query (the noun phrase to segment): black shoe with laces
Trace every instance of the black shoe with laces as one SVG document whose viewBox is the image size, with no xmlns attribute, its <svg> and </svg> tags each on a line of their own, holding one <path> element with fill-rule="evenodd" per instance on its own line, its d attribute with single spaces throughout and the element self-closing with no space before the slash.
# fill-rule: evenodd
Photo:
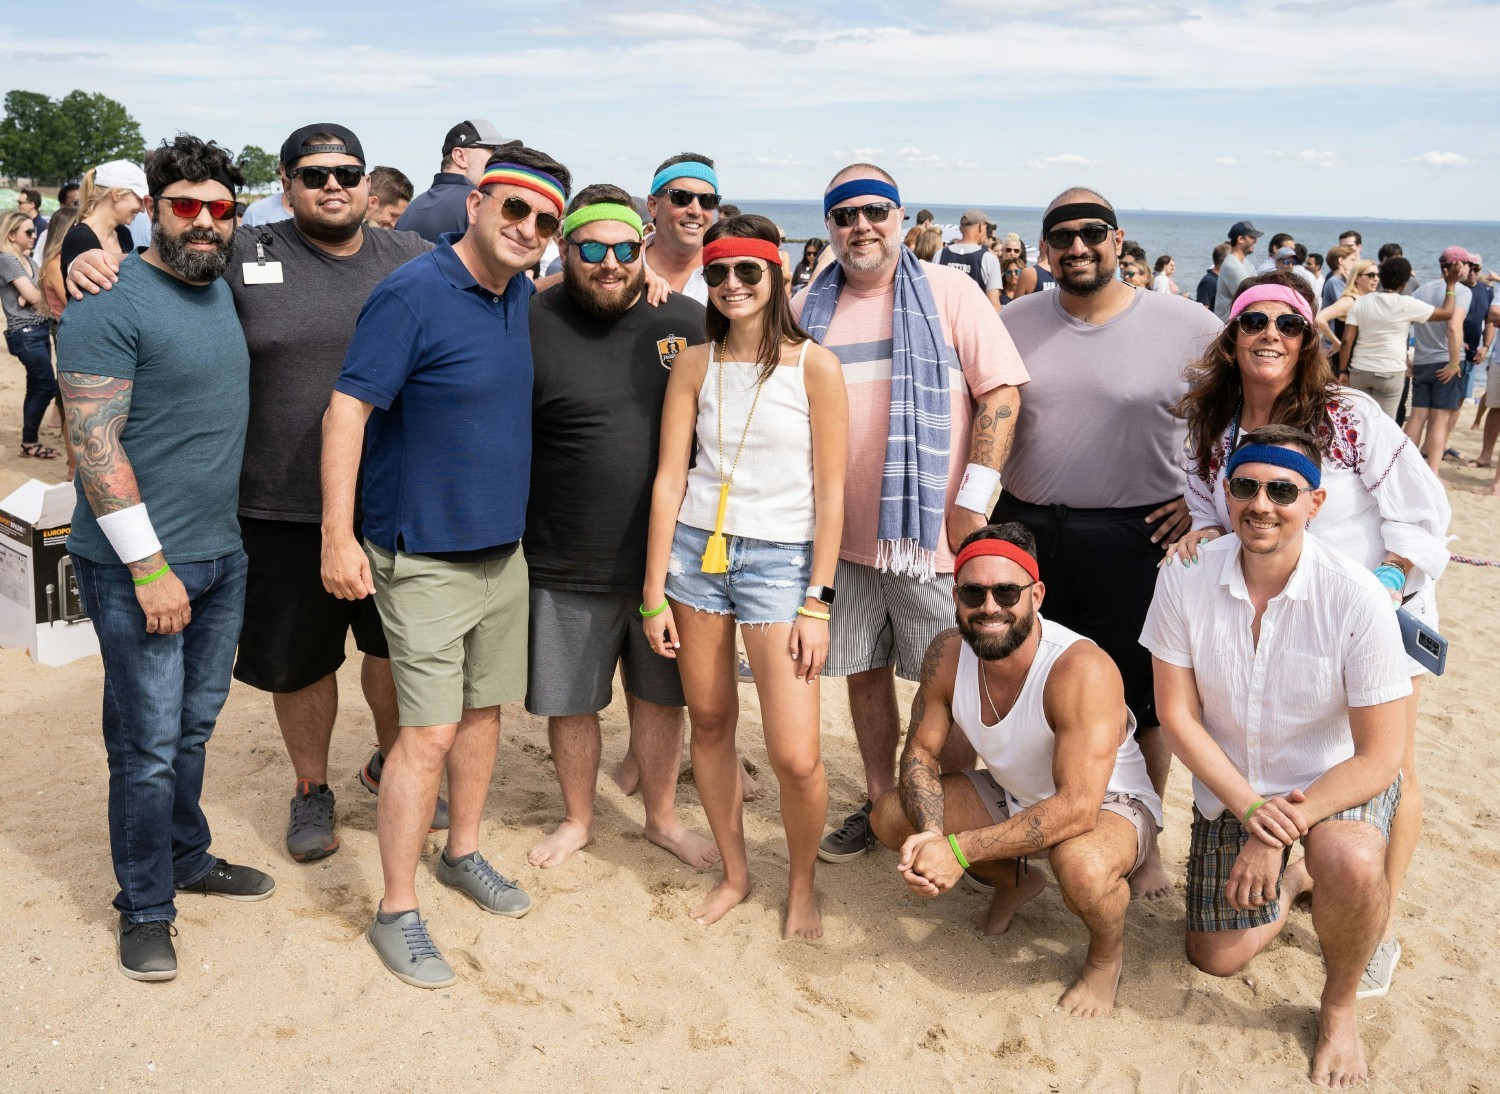
<svg viewBox="0 0 1500 1094">
<path fill-rule="evenodd" d="M 204 877 L 189 885 L 176 887 L 178 892 L 218 896 L 239 901 L 259 901 L 267 898 L 274 892 L 275 882 L 268 874 L 250 867 L 231 864 L 221 859 L 216 859 L 216 864 Z"/>
<path fill-rule="evenodd" d="M 327 785 L 314 784 L 311 780 L 298 780 L 297 791 L 290 803 L 290 813 L 286 842 L 288 852 L 293 859 L 300 862 L 314 861 L 335 853 L 339 846 L 339 838 L 335 832 L 334 793 Z"/>
<path fill-rule="evenodd" d="M 844 862 L 862 855 L 877 842 L 869 821 L 873 805 L 868 799 L 861 808 L 847 817 L 841 826 L 824 837 L 819 845 L 818 858 L 828 862 Z"/>
<path fill-rule="evenodd" d="M 118 965 L 124 975 L 136 981 L 157 981 L 174 979 L 177 974 L 177 961 L 172 938 L 177 932 L 173 924 L 167 921 L 131 922 L 121 913 L 117 927 Z"/>
</svg>

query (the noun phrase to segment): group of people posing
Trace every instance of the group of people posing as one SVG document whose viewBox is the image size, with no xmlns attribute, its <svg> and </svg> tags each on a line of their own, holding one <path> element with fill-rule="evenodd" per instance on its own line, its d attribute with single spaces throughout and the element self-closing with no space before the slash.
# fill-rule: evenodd
<svg viewBox="0 0 1500 1094">
<path fill-rule="evenodd" d="M 1328 968 L 1311 1078 L 1344 1086 L 1365 1076 L 1354 1001 L 1387 991 L 1397 961 L 1395 902 L 1421 826 L 1413 743 L 1420 669 L 1405 657 L 1393 604 L 1434 623 L 1449 512 L 1441 482 L 1370 397 L 1339 385 L 1316 333 L 1311 289 L 1280 270 L 1244 280 L 1225 322 L 1184 297 L 1138 290 L 1117 277 L 1125 232 L 1103 195 L 1073 188 L 1047 207 L 1042 241 L 1056 290 L 1020 297 L 1001 316 L 967 272 L 920 261 L 904 244 L 897 180 L 873 163 L 844 167 L 823 194 L 831 260 L 790 300 L 775 224 L 755 215 L 715 218 L 721 190 L 711 158 L 690 152 L 664 160 L 649 183 L 650 237 L 624 188 L 574 182 L 555 157 L 483 131 L 443 153 L 484 160 L 462 193 L 465 222 L 437 239 L 362 226 L 368 183 L 361 141 L 345 127 L 321 122 L 295 131 L 280 149 L 290 218 L 234 229 L 238 168 L 219 146 L 181 135 L 147 159 L 151 246 L 120 258 L 96 249 L 73 262 L 57 352 L 80 494 L 69 546 L 101 644 L 120 969 L 137 980 L 174 977 L 175 893 L 267 898 L 273 879 L 215 856 L 199 801 L 206 745 L 233 678 L 271 693 L 296 778 L 286 849 L 304 863 L 339 848 L 328 755 L 349 631 L 379 744 L 358 775 L 377 802 L 383 891 L 366 936 L 387 970 L 407 983 L 437 989 L 456 980 L 419 910 L 418 865 L 429 830 L 446 833 L 433 873 L 489 913 L 520 918 L 532 900 L 478 845 L 504 703 L 546 717 L 564 816 L 527 859 L 554 868 L 591 842 L 601 723 L 618 669 L 629 709 L 630 749 L 616 779 L 643 797 L 647 839 L 720 880 L 690 914 L 704 925 L 730 914 L 751 890 L 741 802 L 758 793 L 738 756 L 737 630 L 752 671 L 788 845 L 784 937 L 815 940 L 823 930 L 814 869 L 888 846 L 910 891 L 933 898 L 962 882 L 991 894 L 986 929 L 999 933 L 1052 876 L 1090 936 L 1081 971 L 1058 1004 L 1072 1015 L 1108 1014 L 1117 997 L 1128 903 L 1173 891 L 1156 845 L 1173 754 L 1195 779 L 1186 953 L 1206 973 L 1232 975 L 1280 932 L 1295 902 L 1308 897 Z M 830 795 L 820 751 L 819 690 L 823 675 L 844 676 L 867 788 L 865 802 L 825 834 Z M 674 805 L 685 711 L 709 839 L 685 826 Z M 903 748 L 895 677 L 918 683 Z M 528 279 L 550 239 L 562 253 L 559 278 Z"/>
</svg>

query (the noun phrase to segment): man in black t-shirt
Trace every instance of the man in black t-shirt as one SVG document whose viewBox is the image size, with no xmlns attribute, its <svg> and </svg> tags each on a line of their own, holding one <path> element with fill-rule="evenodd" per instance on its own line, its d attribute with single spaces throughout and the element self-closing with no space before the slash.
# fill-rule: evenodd
<svg viewBox="0 0 1500 1094">
<path fill-rule="evenodd" d="M 573 197 L 559 238 L 565 281 L 537 295 L 529 311 L 534 371 L 532 472 L 525 538 L 531 585 L 527 710 L 548 719 L 549 740 L 564 798 L 565 816 L 557 829 L 530 850 L 528 861 L 543 868 L 558 865 L 590 841 L 601 740 L 599 712 L 610 703 L 613 674 L 620 665 L 630 713 L 631 751 L 639 764 L 648 838 L 696 868 L 708 868 L 720 859 L 712 842 L 686 829 L 675 815 L 675 790 L 681 751 L 684 703 L 675 662 L 655 655 L 645 641 L 638 612 L 652 490 L 656 472 L 662 403 L 673 359 L 682 348 L 704 341 L 704 307 L 678 293 L 656 308 L 645 300 L 640 221 L 624 189 L 595 183 Z"/>
</svg>

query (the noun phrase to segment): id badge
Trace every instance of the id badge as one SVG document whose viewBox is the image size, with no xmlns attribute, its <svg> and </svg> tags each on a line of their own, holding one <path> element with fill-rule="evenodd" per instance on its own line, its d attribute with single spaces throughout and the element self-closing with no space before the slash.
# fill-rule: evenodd
<svg viewBox="0 0 1500 1094">
<path fill-rule="evenodd" d="M 278 262 L 246 262 L 242 264 L 243 274 L 243 280 L 246 285 L 283 284 L 283 277 L 282 264 Z"/>
</svg>

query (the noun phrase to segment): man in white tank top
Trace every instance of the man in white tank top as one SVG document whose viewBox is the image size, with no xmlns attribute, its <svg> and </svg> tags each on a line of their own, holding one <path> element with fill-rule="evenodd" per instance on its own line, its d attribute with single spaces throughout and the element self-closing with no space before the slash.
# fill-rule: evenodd
<svg viewBox="0 0 1500 1094">
<path fill-rule="evenodd" d="M 954 596 L 957 626 L 935 637 L 925 655 L 896 789 L 879 798 L 871 822 L 880 842 L 901 853 L 898 868 L 912 892 L 933 897 L 950 890 L 968 869 L 996 885 L 984 933 L 1005 932 L 1016 910 L 1044 890 L 1046 877 L 1024 863 L 1028 856 L 1045 854 L 1067 905 L 1089 928 L 1089 945 L 1081 973 L 1058 1003 L 1073 1016 L 1106 1016 L 1113 1007 L 1123 960 L 1124 919 L 1130 899 L 1128 878 L 1143 862 L 1161 822 L 1161 803 L 1151 786 L 1117 667 L 1095 643 L 1039 616 L 1046 588 L 1038 578 L 1034 539 L 1023 524 L 988 525 L 966 538 L 956 558 Z M 938 758 L 955 724 L 986 763 L 986 770 L 939 774 Z"/>
</svg>

